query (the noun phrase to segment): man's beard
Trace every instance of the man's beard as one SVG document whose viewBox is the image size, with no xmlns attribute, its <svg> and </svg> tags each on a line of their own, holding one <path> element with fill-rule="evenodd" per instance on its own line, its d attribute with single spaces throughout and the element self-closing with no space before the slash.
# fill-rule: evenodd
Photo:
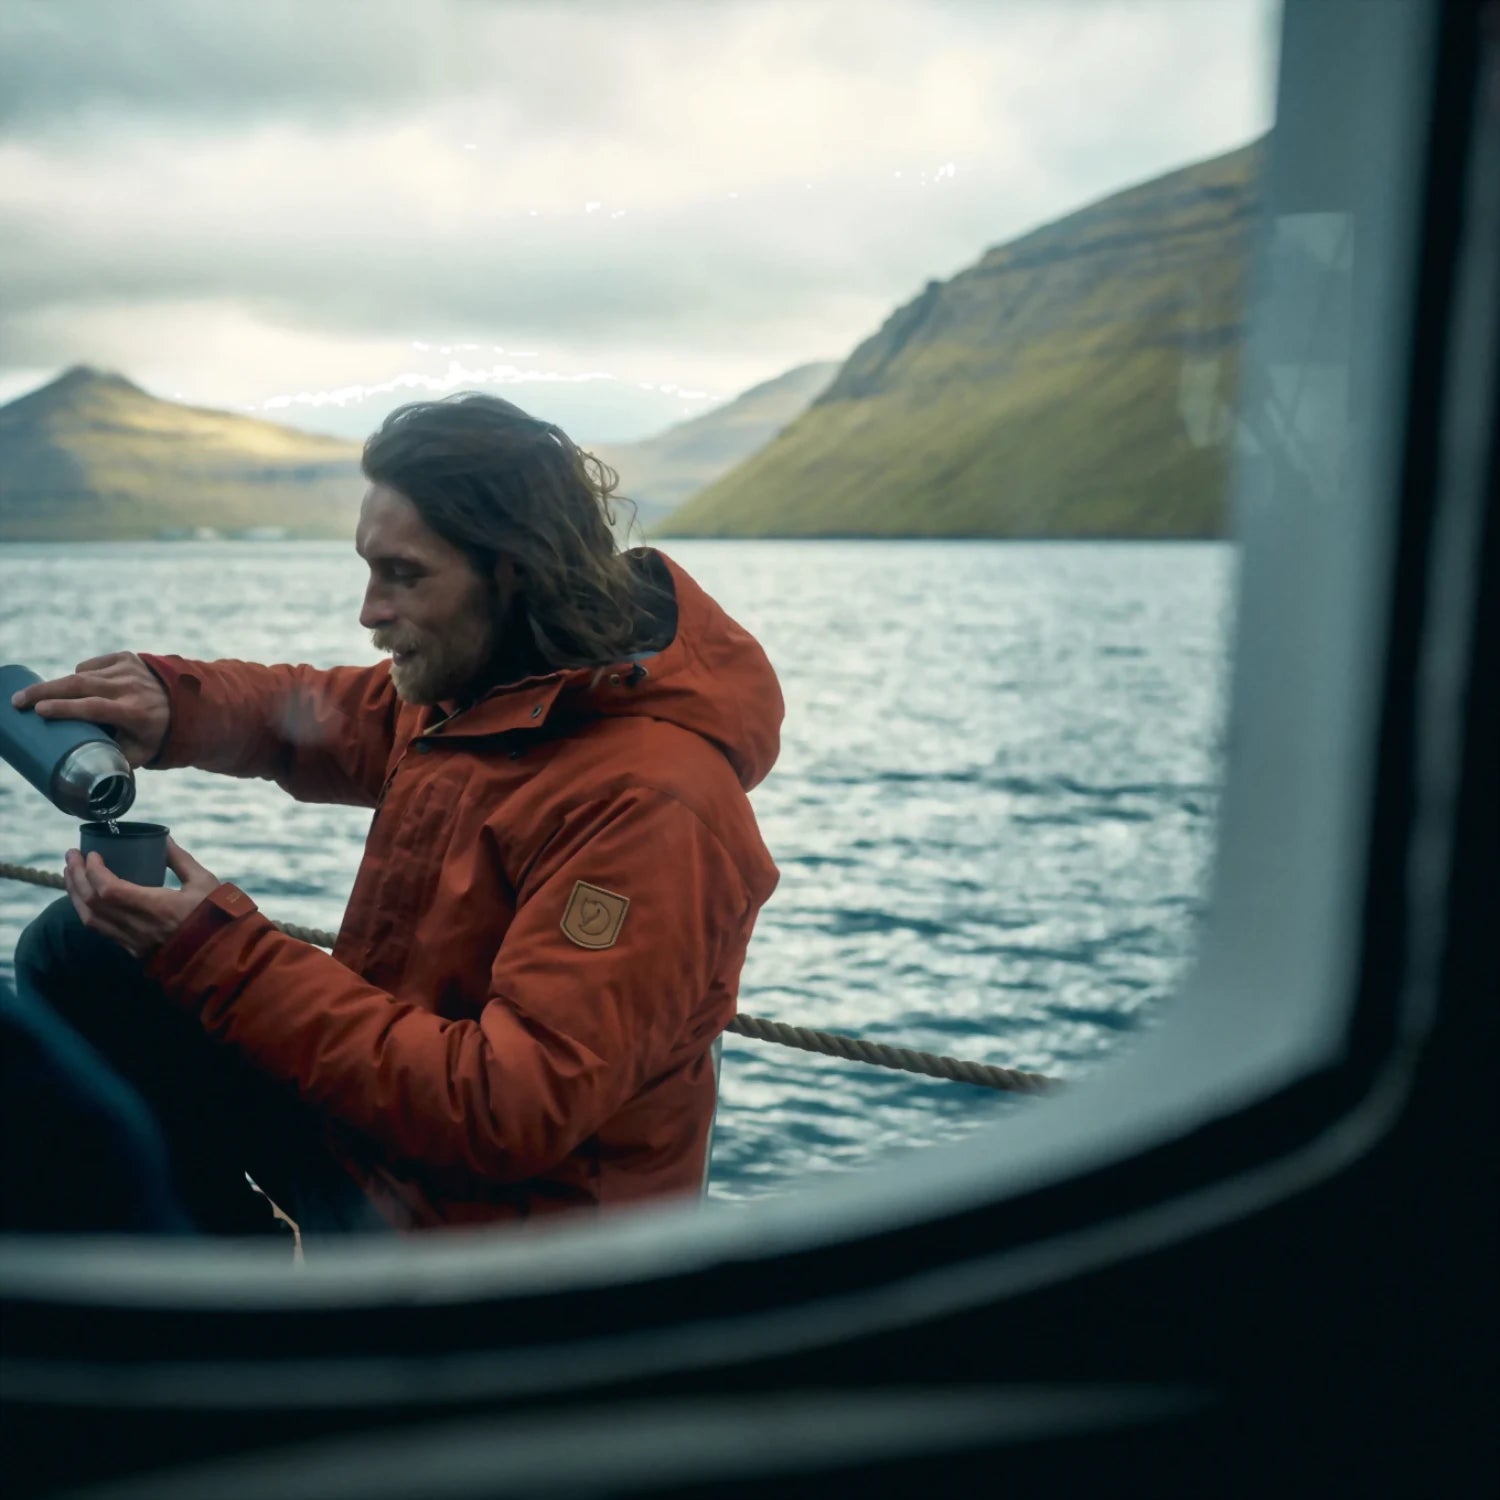
<svg viewBox="0 0 1500 1500">
<path fill-rule="evenodd" d="M 409 634 L 394 639 L 378 631 L 371 637 L 378 649 L 402 652 L 404 660 L 392 659 L 391 678 L 400 699 L 418 706 L 478 696 L 488 685 L 488 670 L 492 657 L 493 634 L 487 626 L 476 623 L 464 630 L 441 636 L 429 633 Z"/>
</svg>

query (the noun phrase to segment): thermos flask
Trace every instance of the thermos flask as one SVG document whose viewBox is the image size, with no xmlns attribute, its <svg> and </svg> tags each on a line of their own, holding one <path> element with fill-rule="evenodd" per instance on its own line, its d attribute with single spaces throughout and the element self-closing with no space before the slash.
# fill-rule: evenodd
<svg viewBox="0 0 1500 1500">
<path fill-rule="evenodd" d="M 52 720 L 41 717 L 32 708 L 18 709 L 11 705 L 11 694 L 42 679 L 23 665 L 0 665 L 0 756 L 65 814 L 92 820 L 116 820 L 130 808 L 136 794 L 133 773 L 124 754 L 103 726 L 75 719 Z"/>
</svg>

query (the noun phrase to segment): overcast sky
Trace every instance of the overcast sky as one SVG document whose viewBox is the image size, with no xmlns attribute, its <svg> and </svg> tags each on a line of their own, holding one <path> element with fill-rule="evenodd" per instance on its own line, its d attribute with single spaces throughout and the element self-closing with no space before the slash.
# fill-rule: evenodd
<svg viewBox="0 0 1500 1500">
<path fill-rule="evenodd" d="M 121 371 L 158 394 L 356 435 L 402 398 L 461 387 L 490 387 L 589 440 L 642 436 L 807 360 L 842 358 L 928 280 L 959 272 L 991 246 L 1117 188 L 1246 142 L 1270 125 L 1277 8 L 1270 0 L 666 0 L 651 3 L 360 0 L 6 0 L 0 7 L 0 402 L 81 361 Z"/>
</svg>

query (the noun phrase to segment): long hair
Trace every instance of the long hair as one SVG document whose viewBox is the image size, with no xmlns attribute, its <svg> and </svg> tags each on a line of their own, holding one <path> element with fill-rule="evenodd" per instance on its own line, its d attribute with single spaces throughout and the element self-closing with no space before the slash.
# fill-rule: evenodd
<svg viewBox="0 0 1500 1500">
<path fill-rule="evenodd" d="M 361 468 L 369 480 L 391 487 L 411 501 L 431 530 L 468 555 L 480 576 L 490 579 L 495 561 L 504 556 L 515 563 L 521 606 L 541 655 L 555 667 L 598 665 L 621 659 L 643 645 L 660 607 L 660 588 L 618 548 L 612 498 L 620 480 L 614 470 L 574 444 L 558 427 L 533 417 L 507 401 L 486 394 L 466 393 L 442 399 L 411 403 L 394 410 L 364 445 Z"/>
</svg>

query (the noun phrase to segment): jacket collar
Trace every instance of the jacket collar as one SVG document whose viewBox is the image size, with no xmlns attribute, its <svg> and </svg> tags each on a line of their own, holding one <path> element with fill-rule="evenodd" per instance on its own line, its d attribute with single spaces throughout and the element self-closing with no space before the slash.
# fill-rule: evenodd
<svg viewBox="0 0 1500 1500">
<path fill-rule="evenodd" d="M 569 687 L 587 680 L 595 669 L 575 669 L 528 678 L 495 687 L 464 709 L 447 703 L 418 708 L 413 738 L 432 736 L 447 738 L 493 736 L 519 730 L 537 729 L 545 725 L 559 699 Z"/>
<path fill-rule="evenodd" d="M 496 687 L 475 703 L 445 718 L 441 708 L 406 708 L 400 716 L 398 734 L 435 743 L 451 738 L 478 748 L 478 741 L 553 736 L 570 732 L 580 722 L 600 717 L 641 716 L 671 723 L 712 744 L 725 755 L 746 791 L 758 785 L 777 758 L 784 705 L 775 673 L 761 646 L 667 556 L 653 552 L 670 579 L 675 605 L 675 630 L 659 651 L 639 661 L 629 656 L 603 666 L 564 669 Z"/>
</svg>

